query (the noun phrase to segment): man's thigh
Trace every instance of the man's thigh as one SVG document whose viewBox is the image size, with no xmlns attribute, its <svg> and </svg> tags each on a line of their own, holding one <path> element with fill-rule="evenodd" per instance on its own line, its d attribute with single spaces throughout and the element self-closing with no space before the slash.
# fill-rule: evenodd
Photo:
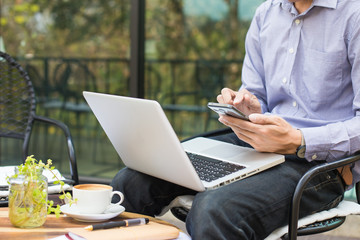
<svg viewBox="0 0 360 240">
<path fill-rule="evenodd" d="M 284 163 L 253 176 L 230 184 L 217 189 L 204 192 L 197 194 L 187 220 L 188 230 L 194 234 L 197 231 L 203 231 L 200 235 L 211 232 L 211 228 L 220 228 L 226 230 L 226 236 L 231 239 L 231 233 L 235 236 L 239 235 L 239 231 L 246 228 L 248 231 L 252 231 L 261 238 L 265 237 L 277 228 L 288 223 L 290 201 L 296 185 L 302 175 L 312 167 L 320 163 L 317 162 L 311 162 L 293 157 L 288 157 Z M 310 182 L 305 192 L 300 215 L 304 216 L 317 211 L 330 208 L 337 204 L 342 198 L 344 190 L 340 179 L 336 171 L 319 175 L 314 180 Z M 204 227 L 197 225 L 197 217 L 217 219 Z M 210 214 L 216 212 L 216 217 Z M 229 227 L 229 223 L 235 224 Z M 221 230 L 217 232 L 220 234 Z"/>
</svg>

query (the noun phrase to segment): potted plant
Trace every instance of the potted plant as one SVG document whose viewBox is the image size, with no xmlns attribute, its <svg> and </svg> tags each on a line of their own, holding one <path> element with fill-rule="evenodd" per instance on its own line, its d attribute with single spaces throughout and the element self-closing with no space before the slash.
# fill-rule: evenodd
<svg viewBox="0 0 360 240">
<path fill-rule="evenodd" d="M 55 167 L 51 167 L 52 161 L 49 159 L 46 164 L 40 160 L 38 161 L 32 156 L 27 157 L 24 164 L 22 164 L 15 169 L 15 174 L 8 179 L 10 185 L 9 190 L 9 217 L 12 224 L 17 227 L 24 228 L 32 228 L 41 226 L 45 223 L 47 214 L 52 212 L 56 214 L 57 218 L 60 214 L 60 207 L 58 204 L 55 208 L 53 201 L 48 201 L 48 197 L 47 193 L 48 189 L 48 181 L 46 177 L 41 174 L 45 168 L 51 172 L 56 180 L 54 184 L 60 184 L 62 193 L 59 198 L 61 199 L 65 199 L 71 204 L 73 201 L 70 193 L 66 193 L 63 189 L 64 184 L 53 171 Z"/>
</svg>

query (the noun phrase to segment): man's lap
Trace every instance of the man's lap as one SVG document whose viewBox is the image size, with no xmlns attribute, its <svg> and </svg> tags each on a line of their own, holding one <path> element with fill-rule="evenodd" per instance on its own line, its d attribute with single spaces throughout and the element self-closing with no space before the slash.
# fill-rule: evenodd
<svg viewBox="0 0 360 240">
<path fill-rule="evenodd" d="M 198 193 L 192 190 L 126 168 L 120 171 L 114 178 L 111 185 L 117 190 L 122 191 L 125 196 L 124 207 L 129 211 L 150 215 L 156 215 L 178 195 L 195 195 L 193 206 L 187 218 L 187 227 L 193 238 L 205 237 L 209 239 L 216 237 L 221 240 L 221 234 L 226 234 L 226 239 L 231 239 L 230 235 L 236 237 L 243 235 L 248 237 L 253 235 L 261 238 L 265 237 L 277 228 L 287 223 L 290 200 L 296 184 L 304 173 L 320 162 L 311 162 L 291 156 L 287 156 L 285 163 L 245 179 L 230 184 L 217 189 Z M 301 216 L 307 215 L 313 212 L 329 208 L 338 203 L 343 195 L 343 187 L 336 171 L 320 175 L 310 182 L 305 194 Z M 230 134 L 216 139 L 243 145 L 237 138 Z M 213 219 L 211 223 L 198 225 L 205 218 Z"/>
</svg>

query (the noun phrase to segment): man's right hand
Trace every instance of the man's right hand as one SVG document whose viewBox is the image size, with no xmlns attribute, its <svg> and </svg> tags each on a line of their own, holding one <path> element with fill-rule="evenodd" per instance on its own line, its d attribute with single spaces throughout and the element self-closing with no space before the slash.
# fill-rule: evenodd
<svg viewBox="0 0 360 240">
<path fill-rule="evenodd" d="M 224 88 L 221 90 L 221 94 L 217 95 L 217 100 L 219 103 L 230 104 L 234 106 L 241 111 L 247 115 L 249 115 L 253 113 L 261 113 L 261 106 L 259 101 L 255 95 L 251 94 L 248 90 L 244 89 L 242 89 L 239 91 L 234 91 L 228 88 Z"/>
</svg>

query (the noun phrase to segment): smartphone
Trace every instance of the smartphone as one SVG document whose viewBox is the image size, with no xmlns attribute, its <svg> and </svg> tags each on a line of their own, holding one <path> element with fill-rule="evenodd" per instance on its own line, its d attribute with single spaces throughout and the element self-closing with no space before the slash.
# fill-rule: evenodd
<svg viewBox="0 0 360 240">
<path fill-rule="evenodd" d="M 232 105 L 228 104 L 223 104 L 219 103 L 209 102 L 208 105 L 208 107 L 214 111 L 219 114 L 223 114 L 230 115 L 230 116 L 245 120 L 250 121 L 247 115 L 246 115 Z"/>
</svg>

